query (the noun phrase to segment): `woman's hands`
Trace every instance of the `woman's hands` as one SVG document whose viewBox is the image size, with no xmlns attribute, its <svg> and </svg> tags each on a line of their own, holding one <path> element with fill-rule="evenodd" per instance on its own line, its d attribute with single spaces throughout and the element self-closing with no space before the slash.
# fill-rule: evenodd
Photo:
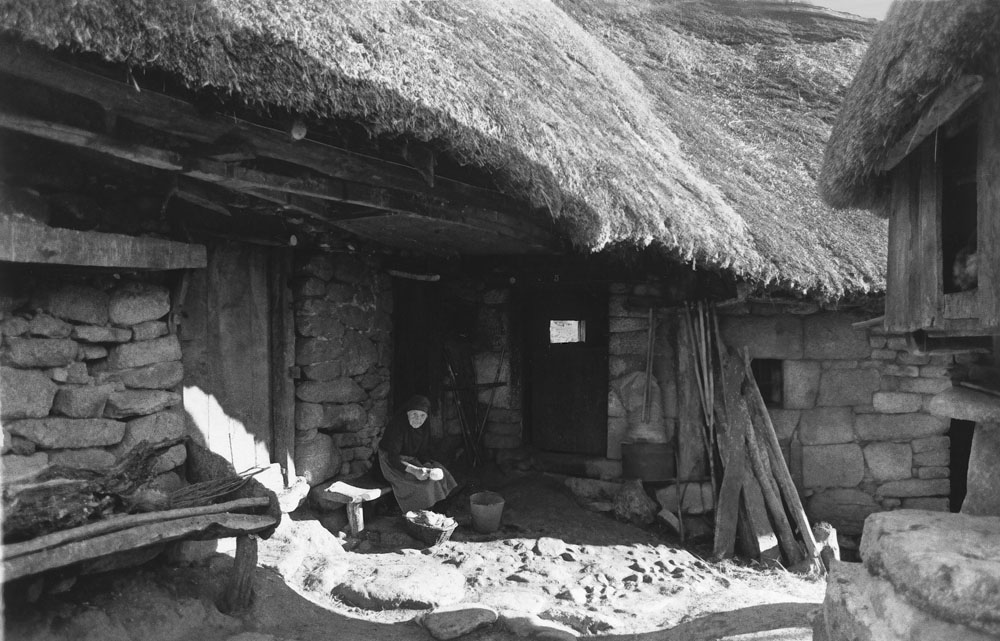
<svg viewBox="0 0 1000 641">
<path fill-rule="evenodd" d="M 412 475 L 418 480 L 428 480 L 438 481 L 442 480 L 444 476 L 443 471 L 439 468 L 430 468 L 406 463 L 406 472 Z"/>
</svg>

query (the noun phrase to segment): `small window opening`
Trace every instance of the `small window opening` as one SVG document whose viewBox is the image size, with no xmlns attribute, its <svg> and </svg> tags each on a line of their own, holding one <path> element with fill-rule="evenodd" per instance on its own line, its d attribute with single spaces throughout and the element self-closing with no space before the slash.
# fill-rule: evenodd
<svg viewBox="0 0 1000 641">
<path fill-rule="evenodd" d="M 967 492 L 967 477 L 974 429 L 976 424 L 971 421 L 952 419 L 948 433 L 950 441 L 949 472 L 951 490 L 949 499 L 950 511 L 956 513 L 960 511 Z"/>
<path fill-rule="evenodd" d="M 765 404 L 769 408 L 781 408 L 783 404 L 783 369 L 781 360 L 771 359 L 754 359 L 751 363 L 751 370 Z"/>
<path fill-rule="evenodd" d="M 944 293 L 954 293 L 976 289 L 978 284 L 977 239 L 978 218 L 977 213 L 977 185 L 976 181 L 978 142 L 978 128 L 969 125 L 951 138 L 940 137 L 937 163 L 942 167 L 941 217 L 942 257 Z"/>
<path fill-rule="evenodd" d="M 586 322 L 583 320 L 550 320 L 549 335 L 549 344 L 572 343 L 581 343 L 586 342 Z"/>
</svg>

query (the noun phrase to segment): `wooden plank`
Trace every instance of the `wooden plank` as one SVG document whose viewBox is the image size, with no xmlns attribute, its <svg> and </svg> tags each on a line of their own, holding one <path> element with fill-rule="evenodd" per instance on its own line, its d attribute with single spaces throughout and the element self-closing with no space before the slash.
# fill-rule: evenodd
<svg viewBox="0 0 1000 641">
<path fill-rule="evenodd" d="M 980 297 L 978 315 L 982 328 L 1000 328 L 1000 294 L 997 290 L 1000 283 L 1000 184 L 997 179 L 1000 174 L 1000 87 L 992 82 L 986 93 L 979 116 L 979 132 L 977 169 L 978 247 L 978 290 Z"/>
<path fill-rule="evenodd" d="M 247 610 L 252 603 L 254 596 L 254 576 L 256 569 L 258 557 L 258 548 L 257 537 L 253 534 L 237 536 L 234 563 L 223 599 L 220 605 L 220 611 L 227 614 L 234 614 Z"/>
<path fill-rule="evenodd" d="M 947 122 L 955 114 L 979 96 L 983 87 L 983 77 L 976 75 L 960 76 L 954 83 L 942 89 L 931 103 L 926 107 L 917 123 L 900 138 L 890 149 L 881 167 L 882 171 L 890 171 L 900 163 L 939 127 Z"/>
<path fill-rule="evenodd" d="M 275 525 L 277 521 L 272 517 L 266 516 L 224 513 L 183 518 L 161 523 L 146 524 L 80 541 L 76 541 L 3 561 L 3 581 L 7 581 L 74 564 L 81 561 L 94 559 L 114 553 L 185 538 L 219 538 L 263 531 Z"/>
<path fill-rule="evenodd" d="M 370 501 L 377 499 L 392 492 L 392 488 L 387 486 L 370 488 L 366 487 L 361 487 L 342 481 L 337 481 L 332 484 L 323 491 L 325 496 L 330 500 L 344 503 Z"/>
<path fill-rule="evenodd" d="M 292 306 L 293 298 L 289 285 L 292 271 L 292 250 L 283 248 L 272 250 L 270 254 L 269 284 L 271 307 L 270 311 L 271 407 L 273 438 L 272 459 L 279 464 L 283 472 L 286 487 L 293 485 L 297 479 L 294 461 L 295 435 L 295 383 L 292 377 L 292 369 L 295 365 L 295 320 Z"/>
<path fill-rule="evenodd" d="M 717 396 L 722 395 L 722 408 L 716 400 L 716 410 L 726 418 L 716 418 L 719 434 L 718 441 L 723 464 L 723 476 L 716 507 L 713 553 L 714 558 L 729 558 L 734 554 L 741 492 L 745 468 L 745 451 L 743 444 L 750 419 L 745 403 L 739 398 L 740 370 L 728 355 L 722 343 L 718 342 L 720 348 L 718 353 L 722 372 Z"/>
<path fill-rule="evenodd" d="M 919 174 L 913 171 L 914 160 L 910 158 L 891 173 L 891 209 L 889 221 L 889 236 L 886 295 L 885 324 L 887 330 L 897 332 L 906 332 L 918 329 L 910 320 L 908 303 L 909 299 L 908 276 L 911 262 L 910 249 L 910 238 L 913 233 L 914 210 L 917 209 L 915 183 Z"/>
<path fill-rule="evenodd" d="M 205 267 L 207 263 L 206 248 L 202 245 L 152 238 L 54 228 L 26 219 L 11 217 L 0 212 L 0 261 L 22 263 L 71 265 L 128 269 L 173 270 Z"/>
<path fill-rule="evenodd" d="M 752 469 L 760 488 L 781 548 L 789 565 L 794 565 L 803 559 L 802 553 L 793 534 L 784 509 L 776 482 L 772 475 L 771 466 L 766 449 L 755 430 L 751 430 L 746 436 L 747 450 Z"/>
<path fill-rule="evenodd" d="M 911 253 L 907 258 L 916 276 L 913 286 L 911 304 L 915 306 L 912 312 L 917 328 L 932 327 L 937 320 L 943 288 L 944 270 L 942 264 L 943 259 L 941 228 L 942 174 L 936 159 L 936 150 L 930 141 L 925 146 L 921 160 L 919 196 L 919 214 L 916 224 L 917 234 L 913 241 Z"/>
<path fill-rule="evenodd" d="M 271 500 L 267 497 L 251 497 L 222 503 L 190 508 L 186 508 L 112 517 L 82 526 L 56 532 L 27 541 L 2 546 L 3 558 L 9 559 L 68 543 L 141 525 L 190 517 L 243 510 L 268 506 Z"/>
<path fill-rule="evenodd" d="M 677 434 L 678 448 L 678 462 L 677 477 L 681 480 L 686 480 L 707 475 L 707 460 L 702 434 L 704 426 L 696 379 L 693 369 L 694 347 L 690 333 L 685 328 L 682 323 L 678 324 L 677 339 L 677 390 L 678 424 Z"/>
<path fill-rule="evenodd" d="M 946 319 L 969 319 L 978 318 L 979 314 L 979 298 L 980 288 L 977 289 L 942 295 L 942 317 Z"/>
<path fill-rule="evenodd" d="M 744 555 L 764 561 L 779 561 L 781 557 L 779 543 L 769 519 L 763 495 L 752 469 L 747 465 L 745 469 L 741 495 L 739 520 L 738 525 L 738 541 Z"/>
</svg>

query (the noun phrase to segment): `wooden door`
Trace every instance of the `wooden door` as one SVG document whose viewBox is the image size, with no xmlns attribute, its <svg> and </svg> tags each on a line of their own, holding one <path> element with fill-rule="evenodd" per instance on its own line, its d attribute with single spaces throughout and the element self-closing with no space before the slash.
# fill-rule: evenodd
<svg viewBox="0 0 1000 641">
<path fill-rule="evenodd" d="M 428 396 L 435 410 L 439 395 L 443 373 L 443 349 L 440 284 L 396 278 L 393 283 L 394 304 L 393 319 L 394 348 L 392 366 L 392 387 L 393 411 L 414 394 Z"/>
<path fill-rule="evenodd" d="M 531 441 L 534 446 L 545 451 L 605 456 L 607 445 L 608 351 L 608 298 L 606 293 L 574 289 L 549 289 L 532 292 L 528 297 L 526 330 L 528 378 L 527 386 Z"/>
<path fill-rule="evenodd" d="M 189 290 L 185 299 L 181 336 L 185 370 L 184 389 L 184 404 L 196 437 L 213 452 L 232 462 L 237 471 L 271 464 L 272 430 L 270 335 L 270 302 L 268 282 L 268 249 L 240 243 L 224 243 L 209 248 L 207 269 L 191 271 Z"/>
</svg>

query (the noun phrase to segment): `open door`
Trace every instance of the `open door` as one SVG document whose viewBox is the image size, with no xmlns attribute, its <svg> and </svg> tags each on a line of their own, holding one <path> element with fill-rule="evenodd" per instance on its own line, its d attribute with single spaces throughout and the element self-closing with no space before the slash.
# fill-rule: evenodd
<svg viewBox="0 0 1000 641">
<path fill-rule="evenodd" d="M 532 292 L 528 297 L 526 333 L 531 441 L 539 449 L 554 452 L 605 456 L 607 445 L 608 351 L 608 293 L 577 289 L 545 289 Z"/>
</svg>

